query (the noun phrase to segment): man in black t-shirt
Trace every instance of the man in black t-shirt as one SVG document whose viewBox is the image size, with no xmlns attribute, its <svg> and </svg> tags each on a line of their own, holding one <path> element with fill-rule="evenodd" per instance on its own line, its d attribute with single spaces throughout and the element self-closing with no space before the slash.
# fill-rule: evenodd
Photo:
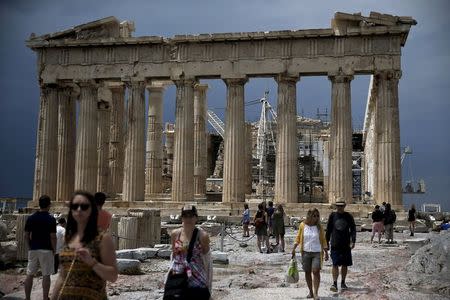
<svg viewBox="0 0 450 300">
<path fill-rule="evenodd" d="M 50 277 L 54 270 L 54 252 L 56 249 L 56 219 L 49 214 L 50 202 L 51 202 L 49 197 L 44 195 L 39 198 L 39 204 L 40 210 L 31 215 L 27 220 L 25 226 L 25 230 L 29 246 L 28 257 L 27 276 L 24 284 L 26 299 L 30 299 L 34 276 L 37 272 L 39 267 L 40 266 L 43 277 L 43 299 L 47 299 L 49 294 L 49 290 L 51 282 Z"/>
<path fill-rule="evenodd" d="M 328 244 L 331 251 L 331 256 L 333 264 L 332 270 L 333 284 L 330 289 L 331 291 L 338 292 L 337 281 L 339 274 L 339 266 L 341 266 L 341 289 L 347 289 L 345 282 L 348 266 L 352 266 L 352 258 L 351 251 L 354 247 L 356 239 L 356 228 L 353 216 L 349 213 L 344 211 L 346 205 L 344 199 L 338 199 L 335 203 L 337 211 L 330 214 L 327 225 L 326 238 Z"/>
</svg>

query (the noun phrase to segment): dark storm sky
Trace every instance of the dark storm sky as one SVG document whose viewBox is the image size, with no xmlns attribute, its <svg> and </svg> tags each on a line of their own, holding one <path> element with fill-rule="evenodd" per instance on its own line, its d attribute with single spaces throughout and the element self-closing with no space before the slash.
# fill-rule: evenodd
<svg viewBox="0 0 450 300">
<path fill-rule="evenodd" d="M 32 191 L 37 120 L 39 101 L 39 90 L 36 72 L 36 56 L 24 43 L 32 31 L 39 35 L 57 31 L 108 16 L 115 16 L 121 20 L 134 20 L 136 25 L 134 36 L 157 35 L 168 37 L 178 34 L 190 34 L 220 32 L 235 32 L 319 28 L 329 28 L 331 19 L 335 11 L 358 12 L 368 15 L 371 10 L 396 15 L 412 16 L 419 24 L 413 27 L 403 50 L 402 63 L 403 74 L 399 88 L 400 104 L 401 146 L 410 145 L 414 152 L 404 169 L 404 180 L 423 178 L 427 185 L 427 194 L 418 198 L 405 197 L 405 203 L 440 202 L 446 210 L 450 212 L 450 201 L 447 190 L 450 185 L 450 141 L 449 137 L 450 93 L 450 19 L 447 15 L 450 11 L 450 1 L 283 1 L 230 0 L 226 1 L 154 1 L 150 0 L 130 1 L 63 1 L 42 0 L 38 1 L 2 0 L 0 4 L 0 92 L 0 141 L 0 196 L 14 196 L 31 197 Z M 330 82 L 324 77 L 302 78 L 297 85 L 298 113 L 314 117 L 317 108 L 330 110 Z M 352 83 L 352 119 L 355 127 L 361 127 L 366 103 L 369 76 L 357 76 Z M 246 86 L 246 101 L 261 97 L 265 89 L 270 89 L 270 103 L 276 104 L 276 83 L 270 79 L 251 79 Z M 209 107 L 214 109 L 223 118 L 226 94 L 224 84 L 218 80 L 206 82 L 211 85 L 208 94 Z M 167 89 L 165 98 L 164 121 L 174 121 L 174 87 Z M 255 121 L 259 115 L 259 107 L 252 107 L 246 110 L 246 119 Z"/>
</svg>

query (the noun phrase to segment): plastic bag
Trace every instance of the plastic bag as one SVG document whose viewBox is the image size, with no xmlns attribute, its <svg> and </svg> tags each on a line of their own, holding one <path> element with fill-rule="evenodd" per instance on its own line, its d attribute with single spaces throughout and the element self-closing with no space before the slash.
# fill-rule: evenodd
<svg viewBox="0 0 450 300">
<path fill-rule="evenodd" d="M 297 283 L 299 279 L 299 274 L 297 262 L 295 258 L 295 257 L 290 260 L 290 261 L 286 277 L 286 282 L 289 283 Z"/>
</svg>

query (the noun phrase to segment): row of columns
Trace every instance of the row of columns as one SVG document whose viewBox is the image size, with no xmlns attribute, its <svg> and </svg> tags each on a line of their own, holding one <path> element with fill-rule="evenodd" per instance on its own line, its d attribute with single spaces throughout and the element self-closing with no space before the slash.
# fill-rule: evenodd
<svg viewBox="0 0 450 300">
<path fill-rule="evenodd" d="M 126 139 L 124 152 L 123 136 L 124 88 L 122 84 L 110 85 L 111 99 L 109 103 L 98 101 L 97 96 L 98 85 L 93 82 L 79 82 L 79 108 L 76 144 L 75 139 L 75 96 L 70 93 L 72 89 L 49 85 L 42 88 L 36 157 L 34 200 L 44 193 L 54 197 L 58 200 L 67 200 L 74 189 L 84 189 L 89 191 L 104 190 L 114 194 L 123 191 L 123 201 L 143 201 L 145 194 L 157 194 L 162 192 L 162 136 L 163 86 L 151 86 L 149 90 L 147 141 L 145 146 L 145 81 L 130 81 L 126 114 Z M 206 164 L 206 86 L 192 79 L 183 78 L 174 81 L 177 88 L 176 97 L 176 111 L 172 179 L 172 200 L 178 202 L 191 201 L 195 194 L 205 194 Z M 376 118 L 378 133 L 376 194 L 391 203 L 401 202 L 401 190 L 399 161 L 400 157 L 398 107 L 398 72 L 389 71 L 376 73 L 378 85 Z M 347 74 L 338 73 L 329 75 L 332 86 L 332 112 L 329 154 L 328 199 L 332 203 L 341 198 L 349 202 L 352 197 L 352 139 L 350 83 L 353 77 Z M 223 187 L 223 202 L 243 202 L 251 186 L 247 181 L 251 169 L 241 164 L 249 158 L 249 150 L 245 143 L 247 132 L 244 113 L 244 87 L 247 77 L 224 79 L 227 89 L 227 101 Z M 277 150 L 275 184 L 275 201 L 280 202 L 297 203 L 298 199 L 296 84 L 300 77 L 280 75 L 276 77 L 278 88 Z"/>
</svg>

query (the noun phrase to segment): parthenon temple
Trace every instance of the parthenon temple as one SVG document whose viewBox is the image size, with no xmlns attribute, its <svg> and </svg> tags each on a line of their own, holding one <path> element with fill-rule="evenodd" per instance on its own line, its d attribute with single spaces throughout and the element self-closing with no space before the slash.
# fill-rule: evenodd
<svg viewBox="0 0 450 300">
<path fill-rule="evenodd" d="M 207 85 L 200 83 L 201 79 L 222 79 L 226 86 L 226 117 L 224 129 L 222 203 L 241 203 L 250 197 L 246 183 L 250 174 L 248 167 L 251 157 L 247 146 L 250 142 L 244 114 L 244 88 L 249 78 L 273 77 L 278 85 L 274 200 L 280 203 L 298 203 L 298 171 L 296 82 L 307 76 L 327 76 L 331 83 L 331 121 L 324 154 L 328 160 L 325 185 L 327 203 L 333 203 L 339 198 L 352 202 L 352 143 L 351 84 L 355 75 L 372 75 L 363 134 L 365 181 L 377 204 L 384 201 L 402 206 L 398 88 L 401 72 L 401 49 L 405 44 L 410 28 L 417 23 L 411 18 L 372 13 L 367 17 L 358 14 L 336 13 L 331 21 L 331 28 L 321 29 L 179 35 L 169 38 L 154 36 L 133 37 L 134 23 L 109 17 L 59 32 L 38 36 L 32 34 L 26 43 L 37 55 L 38 80 L 40 85 L 40 106 L 36 153 L 33 201 L 45 194 L 58 201 L 68 200 L 74 190 L 104 191 L 123 202 L 151 201 L 159 199 L 179 203 L 201 199 L 206 193 L 208 136 L 206 131 Z M 164 92 L 169 83 L 176 85 L 176 109 L 174 126 L 163 126 Z M 164 157 L 171 162 L 170 196 L 164 197 L 163 163 Z M 146 107 L 146 90 L 149 97 Z"/>
</svg>

